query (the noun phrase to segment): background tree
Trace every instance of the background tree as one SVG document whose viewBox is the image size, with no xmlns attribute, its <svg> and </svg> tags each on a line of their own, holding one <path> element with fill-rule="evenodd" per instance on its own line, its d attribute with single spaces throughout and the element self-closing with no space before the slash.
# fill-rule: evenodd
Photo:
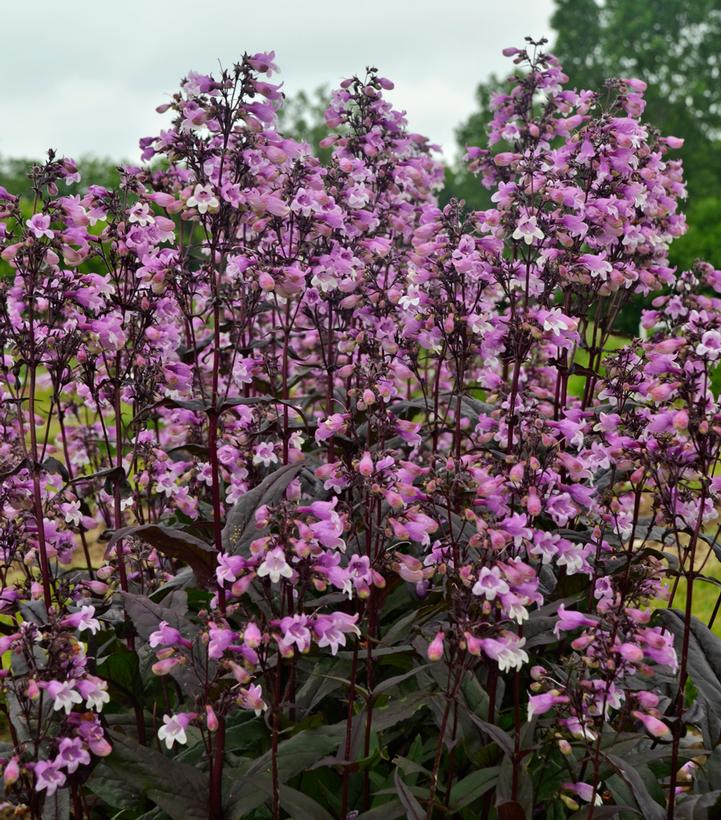
<svg viewBox="0 0 721 820">
<path fill-rule="evenodd" d="M 279 127 L 287 134 L 298 141 L 305 142 L 311 145 L 316 156 L 326 165 L 332 150 L 320 147 L 320 142 L 327 133 L 327 127 L 325 123 L 324 114 L 329 104 L 329 92 L 327 86 L 319 86 L 314 91 L 309 93 L 302 90 L 296 94 L 286 96 L 278 113 Z"/>
<path fill-rule="evenodd" d="M 73 182 L 64 186 L 63 193 L 76 194 L 87 189 L 88 185 L 93 184 L 109 187 L 117 186 L 119 181 L 118 163 L 109 159 L 89 156 L 80 159 L 77 164 L 81 179 L 79 183 Z M 32 199 L 33 193 L 29 175 L 31 170 L 37 163 L 37 159 L 0 157 L 0 186 L 16 193 L 24 199 Z"/>
<path fill-rule="evenodd" d="M 632 0 L 556 0 L 551 25 L 557 35 L 552 47 L 574 86 L 600 90 L 607 78 L 614 76 L 638 77 L 648 83 L 644 120 L 664 132 L 684 138 L 684 147 L 678 152 L 683 160 L 689 195 L 687 215 L 690 231 L 672 247 L 671 261 L 682 268 L 691 266 L 696 258 L 702 256 L 717 266 L 721 265 L 721 83 L 721 2 L 717 0 L 648 0 L 644 4 Z M 456 130 L 461 153 L 467 145 L 486 145 L 484 125 L 487 121 L 489 94 L 500 85 L 496 77 L 479 84 L 477 91 L 477 110 Z M 488 207 L 485 192 L 476 190 L 466 173 L 455 168 L 447 174 L 447 197 L 461 195 L 472 208 Z"/>
</svg>

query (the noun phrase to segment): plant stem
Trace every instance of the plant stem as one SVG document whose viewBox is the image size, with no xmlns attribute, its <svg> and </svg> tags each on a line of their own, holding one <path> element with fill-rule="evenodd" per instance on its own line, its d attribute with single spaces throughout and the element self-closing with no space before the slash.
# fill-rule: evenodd
<svg viewBox="0 0 721 820">
<path fill-rule="evenodd" d="M 344 748 L 344 761 L 350 761 L 352 748 L 352 726 L 354 710 L 356 689 L 356 681 L 358 665 L 358 642 L 356 641 L 354 645 L 353 652 L 348 702 Z M 350 771 L 350 765 L 343 766 L 342 786 L 341 809 L 340 816 L 341 820 L 345 820 L 348 810 L 349 785 Z"/>
<path fill-rule="evenodd" d="M 222 783 L 226 724 L 224 716 L 218 715 L 218 727 L 216 731 L 213 746 L 213 759 L 211 769 L 211 776 L 209 800 L 209 815 L 212 820 L 220 820 L 223 816 L 223 806 Z"/>
<path fill-rule="evenodd" d="M 32 362 L 29 366 L 30 375 L 29 416 L 29 421 L 31 444 L 34 512 L 36 521 L 38 542 L 40 554 L 40 563 L 42 579 L 44 603 L 47 611 L 51 608 L 52 600 L 51 581 L 44 527 L 44 518 L 39 474 L 40 466 L 37 461 L 37 439 L 35 423 L 36 364 Z"/>
</svg>

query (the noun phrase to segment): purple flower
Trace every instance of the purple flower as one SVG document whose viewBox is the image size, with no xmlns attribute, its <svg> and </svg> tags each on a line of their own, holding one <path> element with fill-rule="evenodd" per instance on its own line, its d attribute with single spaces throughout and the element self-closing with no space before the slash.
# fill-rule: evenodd
<svg viewBox="0 0 721 820">
<path fill-rule="evenodd" d="M 48 796 L 54 795 L 57 790 L 65 785 L 66 779 L 65 775 L 61 770 L 62 763 L 57 760 L 52 761 L 40 761 L 36 763 L 34 767 L 35 781 L 35 790 L 38 791 L 46 790 Z"/>
<path fill-rule="evenodd" d="M 158 738 L 166 744 L 167 749 L 171 749 L 176 742 L 182 745 L 187 744 L 187 737 L 186 730 L 190 724 L 196 717 L 195 713 L 185 712 L 181 712 L 174 715 L 163 715 L 163 725 L 158 730 L 157 734 Z"/>
<path fill-rule="evenodd" d="M 59 750 L 54 762 L 59 767 L 65 768 L 69 774 L 74 773 L 80 765 L 86 765 L 90 763 L 90 756 L 79 737 L 69 738 L 64 736 L 59 743 Z"/>
<path fill-rule="evenodd" d="M 495 566 L 491 568 L 482 567 L 477 580 L 473 587 L 473 594 L 484 597 L 491 602 L 498 596 L 505 595 L 510 591 L 510 586 L 502 579 L 500 569 Z"/>
<path fill-rule="evenodd" d="M 50 224 L 51 220 L 49 215 L 38 213 L 32 216 L 26 223 L 32 234 L 38 239 L 40 239 L 44 236 L 50 239 L 54 239 L 54 233 L 50 228 Z"/>
<path fill-rule="evenodd" d="M 259 577 L 268 577 L 272 583 L 279 583 L 281 578 L 291 578 L 293 574 L 293 570 L 287 562 L 284 550 L 280 547 L 275 547 L 267 552 L 257 571 Z"/>
</svg>

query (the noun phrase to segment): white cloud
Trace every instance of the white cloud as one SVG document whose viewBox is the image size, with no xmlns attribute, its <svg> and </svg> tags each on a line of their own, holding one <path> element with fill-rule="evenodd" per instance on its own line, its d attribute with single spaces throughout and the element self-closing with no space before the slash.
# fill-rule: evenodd
<svg viewBox="0 0 721 820">
<path fill-rule="evenodd" d="M 335 84 L 342 78 L 374 64 L 397 84 L 392 96 L 395 105 L 407 111 L 411 129 L 426 134 L 452 154 L 455 126 L 473 110 L 475 85 L 492 72 L 503 73 L 509 65 L 499 54 L 505 45 L 521 44 L 524 35 L 548 36 L 552 0 L 365 0 L 360 4 L 344 0 L 163 0 L 110 4 L 81 0 L 60 4 L 53 0 L 35 0 L 31 3 L 14 3 L 3 9 L 3 59 L 5 66 L 19 66 L 0 93 L 0 154 L 7 156 L 40 156 L 48 146 L 68 155 L 94 154 L 137 160 L 137 138 L 157 132 L 164 120 L 153 111 L 188 70 L 213 71 L 220 61 L 229 65 L 243 53 L 274 48 L 288 92 Z"/>
</svg>

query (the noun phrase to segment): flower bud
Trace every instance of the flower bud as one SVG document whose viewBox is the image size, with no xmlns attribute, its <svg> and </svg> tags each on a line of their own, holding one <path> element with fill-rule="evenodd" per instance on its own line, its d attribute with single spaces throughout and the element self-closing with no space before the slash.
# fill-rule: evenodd
<svg viewBox="0 0 721 820">
<path fill-rule="evenodd" d="M 564 739 L 560 739 L 558 742 L 559 751 L 566 756 L 570 755 L 572 752 L 572 747 L 568 740 Z"/>
<path fill-rule="evenodd" d="M 671 735 L 671 730 L 664 722 L 653 716 L 635 710 L 631 714 L 635 717 L 643 724 L 645 728 L 653 737 L 666 739 L 670 739 Z"/>
<path fill-rule="evenodd" d="M 539 665 L 534 665 L 530 670 L 531 678 L 535 681 L 541 680 L 546 677 L 547 673 L 546 669 Z"/>
<path fill-rule="evenodd" d="M 259 274 L 258 281 L 260 286 L 262 290 L 266 292 L 272 292 L 275 288 L 275 282 L 272 276 L 264 271 Z"/>
<path fill-rule="evenodd" d="M 3 771 L 3 782 L 6 789 L 13 785 L 18 780 L 20 773 L 19 761 L 17 756 L 13 756 L 7 763 Z"/>
<path fill-rule="evenodd" d="M 362 476 L 367 477 L 371 476 L 374 471 L 374 466 L 372 458 L 369 452 L 365 451 L 358 464 L 357 470 Z"/>
<path fill-rule="evenodd" d="M 441 659 L 443 655 L 443 643 L 444 633 L 440 630 L 428 647 L 427 654 L 430 661 L 437 661 Z"/>
<path fill-rule="evenodd" d="M 207 727 L 209 731 L 213 732 L 217 731 L 219 724 L 218 718 L 211 705 L 207 704 L 206 707 L 206 721 Z"/>
</svg>

